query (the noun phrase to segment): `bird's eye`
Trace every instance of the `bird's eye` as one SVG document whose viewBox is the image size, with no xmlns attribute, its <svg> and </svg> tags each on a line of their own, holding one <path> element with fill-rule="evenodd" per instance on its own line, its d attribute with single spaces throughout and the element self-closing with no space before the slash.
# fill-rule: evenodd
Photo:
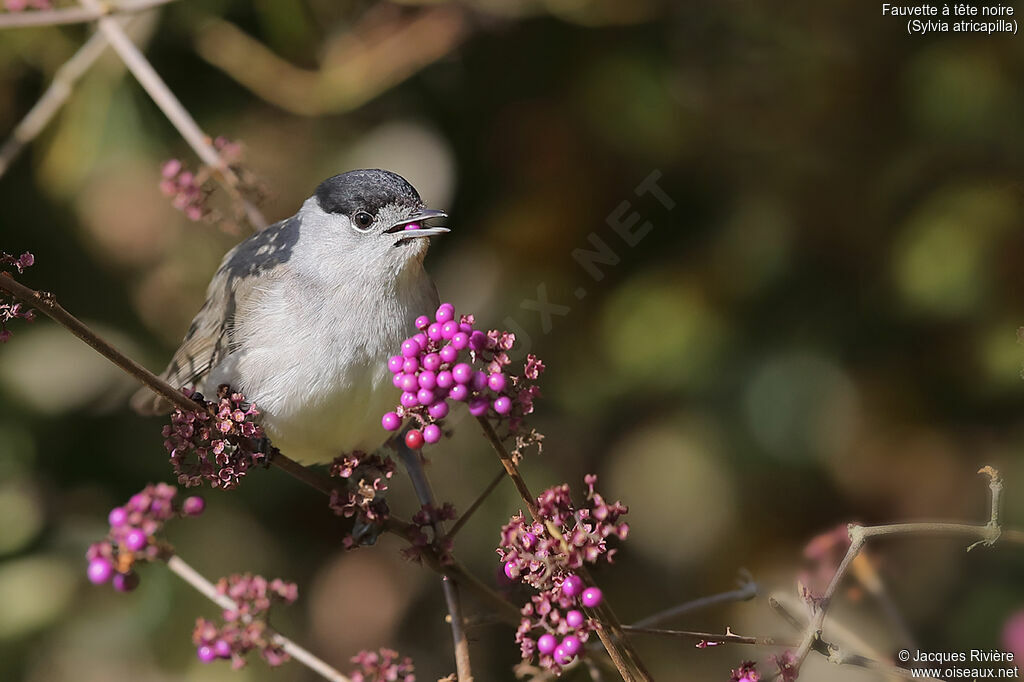
<svg viewBox="0 0 1024 682">
<path fill-rule="evenodd" d="M 354 222 L 357 227 L 365 230 L 373 223 L 373 217 L 369 213 L 363 211 L 357 212 L 354 217 Z"/>
</svg>

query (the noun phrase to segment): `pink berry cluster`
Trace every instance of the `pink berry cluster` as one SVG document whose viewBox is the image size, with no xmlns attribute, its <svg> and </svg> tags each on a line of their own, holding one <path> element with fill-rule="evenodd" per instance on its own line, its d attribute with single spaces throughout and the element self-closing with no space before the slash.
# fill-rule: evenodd
<svg viewBox="0 0 1024 682">
<path fill-rule="evenodd" d="M 4 7 L 8 12 L 20 12 L 28 9 L 41 10 L 52 9 L 52 4 L 51 0 L 5 0 Z"/>
<path fill-rule="evenodd" d="M 330 476 L 345 479 L 348 485 L 345 490 L 333 489 L 329 502 L 330 508 L 338 515 L 347 518 L 356 518 L 357 522 L 351 534 L 343 539 L 344 548 L 351 549 L 363 544 L 373 544 L 391 513 L 384 495 L 395 470 L 394 462 L 389 458 L 356 451 L 335 459 L 330 469 Z"/>
<path fill-rule="evenodd" d="M 266 460 L 267 455 L 259 449 L 259 442 L 264 436 L 262 429 L 254 420 L 259 413 L 255 406 L 246 403 L 243 394 L 232 392 L 227 385 L 220 385 L 217 402 L 207 402 L 201 394 L 184 389 L 184 393 L 204 406 L 191 411 L 175 410 L 171 416 L 171 423 L 163 428 L 164 444 L 180 484 L 189 487 L 199 486 L 204 479 L 214 488 L 231 489 L 236 487 L 252 466 Z"/>
<path fill-rule="evenodd" d="M 131 497 L 127 503 L 111 510 L 108 516 L 110 528 L 106 539 L 90 546 L 86 555 L 88 562 L 87 577 L 94 584 L 111 583 L 117 591 L 131 591 L 138 585 L 139 579 L 133 565 L 140 561 L 147 562 L 166 558 L 174 554 L 171 546 L 156 537 L 166 523 L 173 518 L 198 516 L 205 510 L 205 501 L 199 497 L 188 497 L 179 503 L 176 488 L 168 484 L 160 483 L 145 488 Z"/>
<path fill-rule="evenodd" d="M 539 591 L 522 610 L 522 618 L 516 637 L 524 660 L 531 661 L 536 653 L 541 666 L 558 674 L 562 667 L 574 659 L 594 629 L 581 608 L 598 608 L 604 599 L 601 590 L 594 586 L 587 586 L 577 572 L 585 563 L 596 564 L 601 558 L 611 564 L 616 550 L 606 545 L 610 535 L 624 541 L 628 533 L 628 525 L 619 520 L 629 509 L 617 501 L 609 505 L 595 489 L 597 476 L 589 475 L 584 478 L 587 487 L 586 504 L 578 508 L 573 504 L 568 485 L 555 486 L 543 492 L 537 499 L 538 512 L 544 523 L 529 522 L 519 513 L 503 527 L 498 552 L 504 565 L 505 575 L 511 580 L 519 580 Z"/>
<path fill-rule="evenodd" d="M 426 532 L 429 527 L 434 538 L 433 543 L 438 553 L 441 565 L 448 565 L 454 562 L 452 554 L 453 544 L 452 538 L 439 538 L 434 533 L 434 529 L 439 523 L 456 519 L 456 509 L 449 503 L 445 503 L 439 508 L 433 505 L 424 505 L 413 516 L 407 535 L 411 545 L 400 552 L 405 558 L 417 562 L 421 560 L 424 549 L 432 544 Z"/>
<path fill-rule="evenodd" d="M 728 682 L 758 682 L 762 679 L 760 673 L 756 667 L 756 663 L 752 661 L 744 661 L 738 669 L 733 669 Z"/>
<path fill-rule="evenodd" d="M 351 662 L 359 666 L 348 675 L 353 682 L 415 682 L 414 667 L 411 657 L 401 657 L 399 653 L 391 649 L 383 648 L 376 652 L 363 650 L 352 658 Z"/>
<path fill-rule="evenodd" d="M 220 626 L 204 618 L 198 618 L 191 638 L 197 649 L 197 658 L 207 663 L 220 659 L 230 659 L 233 668 L 237 669 L 245 666 L 247 653 L 257 650 L 268 665 L 277 666 L 289 660 L 289 656 L 275 640 L 273 632 L 266 623 L 269 610 L 274 603 L 292 604 L 297 598 L 298 592 L 296 584 L 276 579 L 269 581 L 261 576 L 249 574 L 236 574 L 219 580 L 216 587 L 219 594 L 229 597 L 236 605 L 236 609 L 226 609 L 222 612 L 223 622 Z"/>
<path fill-rule="evenodd" d="M 14 319 L 24 319 L 31 322 L 34 318 L 34 311 L 19 302 L 8 299 L 0 294 L 0 344 L 8 341 L 13 334 L 6 327 L 7 323 Z M 11 268 L 16 269 L 18 273 L 23 273 L 25 269 L 32 266 L 35 261 L 33 254 L 26 252 L 17 257 L 0 251 L 0 270 Z"/>
<path fill-rule="evenodd" d="M 406 433 L 406 445 L 414 450 L 438 442 L 443 435 L 442 424 L 450 409 L 450 401 L 466 403 L 471 415 L 507 422 L 510 434 L 517 437 L 517 447 L 540 443 L 539 434 L 522 432 L 522 418 L 533 412 L 533 400 L 539 396 L 539 389 L 534 383 L 545 367 L 535 356 L 529 354 L 520 377 L 506 374 L 506 368 L 511 362 L 508 354 L 516 340 L 514 334 L 494 330 L 486 332 L 476 329 L 474 315 L 457 316 L 452 303 L 442 303 L 431 319 L 425 315 L 415 319 L 417 333 L 403 342 L 399 354 L 389 358 L 387 365 L 393 376 L 393 385 L 402 391 L 399 406 L 382 416 L 382 426 L 389 431 L 398 431 L 406 418 L 413 418 L 420 426 Z"/>
</svg>

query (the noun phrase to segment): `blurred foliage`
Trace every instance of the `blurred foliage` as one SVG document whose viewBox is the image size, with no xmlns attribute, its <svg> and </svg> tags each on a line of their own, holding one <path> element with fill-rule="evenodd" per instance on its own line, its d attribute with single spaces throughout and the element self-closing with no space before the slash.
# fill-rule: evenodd
<svg viewBox="0 0 1024 682">
<path fill-rule="evenodd" d="M 792 591 L 805 541 L 841 522 L 933 517 L 983 519 L 986 488 L 973 472 L 987 462 L 1005 471 L 1008 520 L 1024 526 L 1024 391 L 1014 330 L 1024 321 L 1022 179 L 1024 175 L 1024 59 L 1015 38 L 956 35 L 908 39 L 901 26 L 864 3 L 691 3 L 572 0 L 370 3 L 181 0 L 132 27 L 148 56 L 205 130 L 244 142 L 250 167 L 271 189 L 263 210 L 274 219 L 290 215 L 323 177 L 354 167 L 386 167 L 407 175 L 431 204 L 449 208 L 454 228 L 427 259 L 443 297 L 492 326 L 510 327 L 549 364 L 535 425 L 548 435 L 543 456 L 526 461 L 525 476 L 535 490 L 597 471 L 605 491 L 632 506 L 633 536 L 600 580 L 624 620 L 732 586 L 738 569 L 748 567 L 767 590 Z M 106 510 L 149 482 L 170 479 L 157 421 L 136 418 L 124 406 L 132 385 L 75 340 L 42 321 L 17 327 L 0 358 L 0 680 L 310 680 L 295 664 L 272 672 L 257 664 L 240 673 L 197 663 L 188 639 L 193 621 L 214 608 L 158 567 L 149 567 L 138 592 L 125 596 L 85 584 L 83 552 L 103 532 Z M 26 282 L 55 292 L 67 307 L 153 368 L 161 368 L 199 305 L 209 276 L 237 236 L 184 220 L 157 191 L 160 161 L 192 153 L 110 54 L 82 81 L 63 111 L 0 182 L 0 248 L 37 254 Z M 183 556 L 211 578 L 245 569 L 298 581 L 301 600 L 276 625 L 341 668 L 360 647 L 392 646 L 414 657 L 424 681 L 452 672 L 443 604 L 435 575 L 399 559 L 394 538 L 356 554 L 340 552 L 340 524 L 316 495 L 277 472 L 255 472 L 238 493 L 210 493 L 208 515 L 170 530 Z M 1007 548 L 965 554 L 955 540 L 888 545 L 877 554 L 890 593 L 922 645 L 936 651 L 996 646 L 1003 621 L 1024 603 L 1024 557 Z M 241 84 L 254 77 L 273 91 L 276 81 L 252 59 L 253 73 L 232 73 L 209 64 L 211 36 L 247 35 L 288 69 L 341 73 L 364 91 L 312 117 L 269 103 Z M 10 130 L 88 33 L 85 26 L 4 32 L 0 41 L 0 131 Z M 465 425 L 430 457 L 438 495 L 463 509 L 499 466 L 478 435 Z M 748 651 L 642 639 L 639 644 L 658 680 L 720 680 Z M 479 576 L 498 582 L 494 549 L 500 524 L 520 506 L 510 486 L 502 486 L 459 536 L 457 553 Z M 517 653 L 509 628 L 488 625 L 471 633 L 478 680 L 509 679 Z M 783 633 L 783 626 L 762 603 L 721 608 L 680 623 L 695 629 Z M 414 68 L 425 37 L 393 42 L 373 60 L 358 59 L 415 18 L 434 11 L 447 48 Z M 895 630 L 870 599 L 836 611 L 885 652 L 895 647 Z M 618 256 L 597 281 L 572 252 L 593 249 L 596 236 Z M 635 212 L 653 228 L 632 248 L 608 225 Z M 529 306 L 542 284 L 548 300 L 569 308 L 546 327 Z M 635 188 L 656 170 L 674 209 Z M 394 487 L 393 507 L 408 516 L 413 495 L 401 479 Z M 865 679 L 863 674 L 829 669 L 827 680 Z M 385 59 L 394 83 L 375 78 Z"/>
</svg>

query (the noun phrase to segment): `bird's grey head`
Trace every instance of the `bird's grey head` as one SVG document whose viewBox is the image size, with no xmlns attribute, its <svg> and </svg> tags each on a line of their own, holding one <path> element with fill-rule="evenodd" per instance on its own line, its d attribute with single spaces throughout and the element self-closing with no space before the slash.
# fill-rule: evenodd
<svg viewBox="0 0 1024 682">
<path fill-rule="evenodd" d="M 317 232 L 316 238 L 329 252 L 345 258 L 346 264 L 359 263 L 361 267 L 379 272 L 390 271 L 397 274 L 409 263 L 421 260 L 425 255 L 430 237 L 448 232 L 447 228 L 434 224 L 448 216 L 442 211 L 426 208 L 415 188 L 402 177 L 389 171 L 373 169 L 352 171 L 333 176 L 322 182 L 300 211 L 304 231 L 311 229 Z"/>
</svg>

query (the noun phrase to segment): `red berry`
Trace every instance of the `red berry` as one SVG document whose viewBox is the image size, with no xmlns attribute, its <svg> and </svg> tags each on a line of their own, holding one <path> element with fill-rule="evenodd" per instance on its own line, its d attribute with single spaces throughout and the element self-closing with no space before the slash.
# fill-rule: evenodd
<svg viewBox="0 0 1024 682">
<path fill-rule="evenodd" d="M 406 446 L 414 450 L 418 450 L 422 448 L 425 441 L 422 432 L 416 429 L 412 429 L 406 434 L 405 439 Z"/>
</svg>

